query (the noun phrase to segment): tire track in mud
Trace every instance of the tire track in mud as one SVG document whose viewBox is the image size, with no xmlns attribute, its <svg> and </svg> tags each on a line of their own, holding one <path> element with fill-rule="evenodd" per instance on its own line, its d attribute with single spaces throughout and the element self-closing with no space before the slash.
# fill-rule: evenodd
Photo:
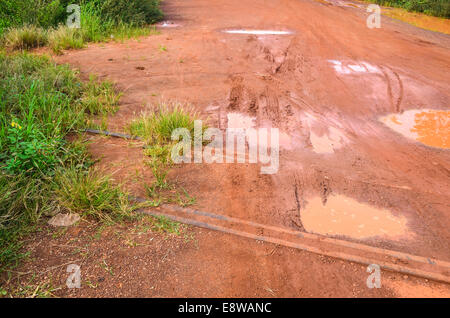
<svg viewBox="0 0 450 318">
<path fill-rule="evenodd" d="M 378 68 L 382 71 L 387 87 L 387 95 L 389 99 L 391 107 L 395 113 L 400 113 L 401 111 L 400 107 L 403 99 L 404 91 L 403 84 L 401 79 L 397 72 L 396 72 L 389 67 L 385 66 L 378 65 Z M 397 82 L 398 88 L 396 101 L 393 93 L 392 82 L 388 73 L 385 69 L 385 68 L 389 70 L 394 76 Z"/>
</svg>

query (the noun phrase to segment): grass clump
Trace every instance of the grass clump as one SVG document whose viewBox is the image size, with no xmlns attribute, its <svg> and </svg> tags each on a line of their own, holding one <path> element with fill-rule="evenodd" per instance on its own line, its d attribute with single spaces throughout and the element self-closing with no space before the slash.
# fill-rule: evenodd
<svg viewBox="0 0 450 318">
<path fill-rule="evenodd" d="M 26 25 L 20 28 L 16 28 L 8 29 L 3 36 L 1 43 L 6 48 L 12 50 L 28 50 L 34 48 L 40 47 L 46 45 L 48 41 L 47 36 L 47 32 L 42 28 L 31 25 Z"/>
<path fill-rule="evenodd" d="M 117 186 L 113 184 L 111 177 L 91 168 L 90 170 L 81 172 L 73 168 L 60 170 L 56 175 L 55 180 L 55 198 L 63 208 L 71 212 L 93 217 L 96 219 L 109 221 L 129 215 L 131 209 L 131 205 L 128 199 L 128 195 Z"/>
<path fill-rule="evenodd" d="M 143 113 L 141 117 L 130 124 L 128 128 L 130 133 L 133 135 L 143 137 L 149 144 L 168 143 L 171 141 L 171 136 L 173 131 L 178 128 L 187 128 L 192 135 L 194 131 L 194 122 L 198 117 L 196 113 L 188 110 L 179 103 L 173 103 L 171 104 L 161 104 L 155 112 L 151 113 Z"/>
<path fill-rule="evenodd" d="M 93 115 L 104 115 L 117 112 L 117 107 L 122 93 L 117 94 L 114 89 L 114 85 L 110 82 L 106 81 L 102 82 L 98 82 L 97 78 L 94 76 L 90 76 L 89 80 L 84 87 L 84 92 L 81 101 L 83 105 L 86 112 Z"/>
<path fill-rule="evenodd" d="M 82 31 L 79 29 L 74 28 L 70 28 L 66 26 L 61 25 L 56 29 L 49 32 L 48 38 L 48 42 L 49 46 L 55 53 L 60 54 L 63 50 L 72 49 L 82 49 L 85 45 L 85 40 Z"/>
<path fill-rule="evenodd" d="M 194 133 L 194 123 L 198 116 L 191 108 L 175 102 L 176 103 L 164 104 L 159 105 L 156 111 L 144 113 L 129 125 L 128 130 L 131 135 L 143 137 L 147 145 L 144 150 L 144 154 L 149 158 L 144 163 L 151 168 L 154 179 L 153 183 L 149 185 L 144 182 L 144 187 L 148 196 L 156 206 L 162 203 L 176 203 L 182 206 L 187 206 L 195 203 L 195 198 L 189 196 L 185 190 L 180 191 L 167 181 L 167 176 L 173 164 L 172 159 L 172 149 L 176 141 L 172 141 L 172 134 L 175 129 L 187 129 L 192 137 Z"/>
</svg>

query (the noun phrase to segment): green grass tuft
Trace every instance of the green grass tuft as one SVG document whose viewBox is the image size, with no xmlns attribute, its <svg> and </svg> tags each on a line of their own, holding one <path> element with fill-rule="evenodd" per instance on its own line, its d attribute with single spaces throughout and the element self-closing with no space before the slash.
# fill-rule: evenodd
<svg viewBox="0 0 450 318">
<path fill-rule="evenodd" d="M 89 171 L 81 172 L 76 169 L 71 168 L 62 170 L 57 173 L 54 183 L 55 187 L 55 198 L 61 206 L 71 212 L 93 217 L 99 220 L 103 220 L 110 221 L 115 219 L 129 216 L 132 210 L 132 206 L 128 199 L 128 195 L 112 182 L 111 177 L 95 170 L 90 169 Z"/>
<path fill-rule="evenodd" d="M 160 104 L 155 113 L 143 113 L 141 117 L 130 124 L 128 128 L 129 132 L 133 135 L 143 137 L 149 144 L 162 143 L 167 143 L 171 141 L 171 136 L 173 131 L 178 128 L 184 128 L 189 130 L 193 135 L 194 127 L 194 121 L 198 118 L 197 114 L 181 104 L 174 102 L 176 103 L 164 104 Z"/>
</svg>

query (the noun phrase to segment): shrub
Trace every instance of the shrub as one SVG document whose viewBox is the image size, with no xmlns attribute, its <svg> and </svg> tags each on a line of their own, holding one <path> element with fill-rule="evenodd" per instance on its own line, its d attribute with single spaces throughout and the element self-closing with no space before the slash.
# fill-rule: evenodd
<svg viewBox="0 0 450 318">
<path fill-rule="evenodd" d="M 105 0 L 102 5 L 101 9 L 103 16 L 107 17 L 117 22 L 124 22 L 129 24 L 138 25 L 150 24 L 155 22 L 162 18 L 163 14 L 159 8 L 159 0 L 136 0 L 132 1 L 126 0 Z"/>
<path fill-rule="evenodd" d="M 27 24 L 31 24 L 40 27 L 47 28 L 55 25 L 64 20 L 66 14 L 65 11 L 66 5 L 63 5 L 60 0 L 2 0 L 0 3 L 0 28 L 16 27 L 20 27 Z"/>
<path fill-rule="evenodd" d="M 450 18 L 450 0 L 374 0 L 374 2 L 378 4 L 391 6 L 404 8 L 410 11 L 422 12 L 426 14 L 437 16 L 441 17 Z"/>
<path fill-rule="evenodd" d="M 13 119 L 7 130 L 7 142 L 4 146 L 5 150 L 1 155 L 1 159 L 5 159 L 5 170 L 11 173 L 16 174 L 21 173 L 28 174 L 36 172 L 40 172 L 45 174 L 52 170 L 57 161 L 57 155 L 63 140 L 50 139 L 41 132 L 33 122 L 30 116 L 28 122 L 24 123 L 17 119 Z"/>
</svg>

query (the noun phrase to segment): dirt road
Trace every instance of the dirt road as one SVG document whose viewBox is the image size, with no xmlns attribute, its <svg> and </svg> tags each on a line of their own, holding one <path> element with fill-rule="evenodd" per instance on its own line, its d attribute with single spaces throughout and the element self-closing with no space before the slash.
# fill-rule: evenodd
<svg viewBox="0 0 450 318">
<path fill-rule="evenodd" d="M 367 14 L 363 5 L 341 1 L 279 0 L 165 0 L 163 9 L 169 22 L 159 27 L 161 34 L 124 43 L 110 43 L 68 53 L 57 58 L 58 62 L 70 63 L 84 74 L 94 73 L 114 81 L 125 92 L 119 112 L 107 122 L 110 131 L 124 131 L 127 124 L 142 111 L 163 100 L 176 100 L 192 104 L 212 127 L 224 129 L 230 126 L 233 118 L 257 127 L 275 127 L 280 129 L 281 141 L 279 173 L 266 175 L 260 173 L 260 164 L 186 164 L 175 168 L 170 177 L 179 181 L 197 200 L 199 209 L 242 219 L 312 233 L 450 262 L 449 173 L 450 36 L 418 29 L 382 16 L 381 29 L 369 29 L 366 25 Z M 242 239 L 209 233 L 200 236 L 201 253 L 185 254 L 183 261 L 194 266 L 179 278 L 208 277 L 208 285 L 192 286 L 176 295 L 211 295 L 209 289 L 219 285 L 223 288 L 213 296 L 249 296 L 266 294 L 253 292 L 252 288 L 263 280 L 271 281 L 283 296 L 338 295 L 347 287 L 341 285 L 340 268 L 316 263 L 318 256 L 302 252 L 282 251 L 283 255 L 270 255 L 261 265 L 258 245 L 242 243 Z M 104 158 L 99 164 L 113 172 L 136 194 L 143 194 L 142 186 L 135 182 L 136 169 L 149 176 L 142 163 L 142 153 L 122 141 L 95 137 L 91 149 L 96 156 Z M 271 30 L 288 32 L 279 35 L 226 33 L 230 30 Z M 328 281 L 322 295 L 305 276 L 305 272 L 319 280 L 325 276 Z M 228 270 L 213 270 L 207 260 L 219 257 Z M 312 266 L 300 274 L 297 269 L 312 261 Z M 357 295 L 371 296 L 371 290 Z M 310 289 L 310 293 L 299 292 L 301 288 Z"/>
</svg>

